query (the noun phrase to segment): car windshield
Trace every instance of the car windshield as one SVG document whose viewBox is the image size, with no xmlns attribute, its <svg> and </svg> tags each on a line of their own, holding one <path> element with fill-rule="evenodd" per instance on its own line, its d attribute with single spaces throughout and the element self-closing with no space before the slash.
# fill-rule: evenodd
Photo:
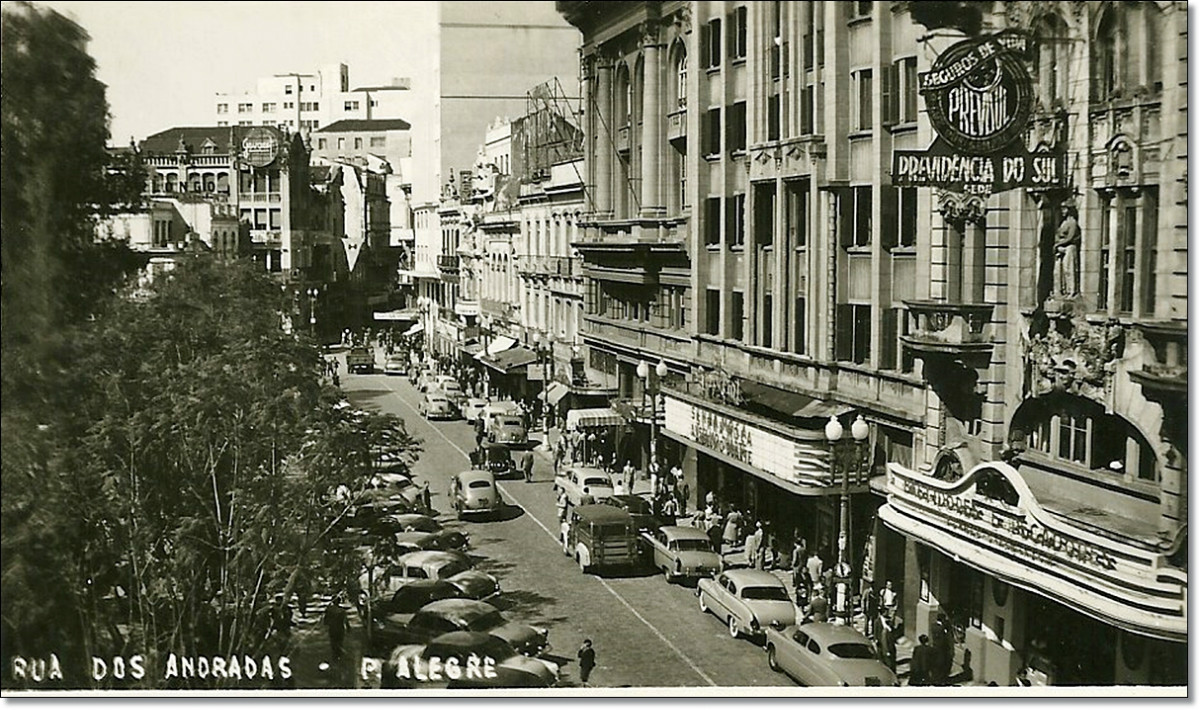
<svg viewBox="0 0 1200 710">
<path fill-rule="evenodd" d="M 751 600 L 789 601 L 785 588 L 772 586 L 752 586 L 741 589 L 741 598 Z"/>
<path fill-rule="evenodd" d="M 500 419 L 500 424 L 503 426 L 507 426 L 518 427 L 522 426 L 522 422 L 519 418 L 511 417 L 505 417 Z"/>
<path fill-rule="evenodd" d="M 453 561 L 446 564 L 438 570 L 437 578 L 441 579 L 445 579 L 452 576 L 469 569 L 469 565 L 457 561 Z"/>
<path fill-rule="evenodd" d="M 474 631 L 485 632 L 495 628 L 506 623 L 499 611 L 492 611 L 481 616 L 469 623 L 469 630 Z"/>
<path fill-rule="evenodd" d="M 711 544 L 708 540 L 692 539 L 681 539 L 674 542 L 674 548 L 679 551 L 702 552 L 712 552 Z"/>
<path fill-rule="evenodd" d="M 583 480 L 583 485 L 588 486 L 610 486 L 611 484 L 608 479 L 599 477 L 588 477 Z"/>
<path fill-rule="evenodd" d="M 835 643 L 828 646 L 828 651 L 836 657 L 844 659 L 874 659 L 876 656 L 870 646 L 864 643 L 850 642 L 843 643 Z"/>
<path fill-rule="evenodd" d="M 460 392 L 461 390 L 459 385 L 455 383 L 447 383 L 442 386 L 443 390 L 450 392 Z"/>
<path fill-rule="evenodd" d="M 474 480 L 476 481 L 471 481 L 468 485 L 469 488 L 475 489 L 486 488 L 490 488 L 491 484 L 485 480 Z"/>
</svg>

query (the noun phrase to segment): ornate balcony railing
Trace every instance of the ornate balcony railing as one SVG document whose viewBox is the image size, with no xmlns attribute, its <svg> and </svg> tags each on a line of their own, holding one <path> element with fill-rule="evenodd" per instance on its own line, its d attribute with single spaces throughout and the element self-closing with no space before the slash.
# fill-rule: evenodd
<svg viewBox="0 0 1200 710">
<path fill-rule="evenodd" d="M 667 136 L 669 141 L 674 141 L 687 138 L 687 114 L 686 107 L 683 107 L 667 115 L 668 123 Z"/>
<path fill-rule="evenodd" d="M 460 258 L 458 254 L 449 255 L 443 254 L 437 256 L 437 264 L 440 271 L 448 273 L 458 273 L 460 266 Z"/>
<path fill-rule="evenodd" d="M 912 319 L 910 333 L 900 340 L 917 355 L 946 355 L 960 358 L 967 355 L 991 352 L 992 345 L 987 329 L 993 309 L 993 304 L 970 304 L 909 300 L 904 302 Z"/>
</svg>

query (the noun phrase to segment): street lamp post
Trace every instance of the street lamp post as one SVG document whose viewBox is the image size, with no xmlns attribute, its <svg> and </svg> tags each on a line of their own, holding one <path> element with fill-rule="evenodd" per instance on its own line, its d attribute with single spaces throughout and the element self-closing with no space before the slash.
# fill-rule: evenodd
<svg viewBox="0 0 1200 710">
<path fill-rule="evenodd" d="M 651 372 L 649 365 L 644 361 L 639 361 L 637 368 L 637 375 L 645 381 L 646 386 L 644 391 L 649 394 L 651 405 L 650 439 L 648 445 L 649 451 L 648 460 L 648 468 L 653 469 L 658 457 L 657 406 L 657 396 L 661 381 L 668 373 L 669 369 L 665 362 L 661 358 L 659 363 L 654 367 L 654 373 L 657 377 L 656 381 L 650 378 Z"/>
<path fill-rule="evenodd" d="M 536 338 L 537 351 L 539 362 L 542 366 L 542 375 L 543 389 L 542 394 L 543 442 L 549 442 L 549 393 L 548 388 L 553 376 L 553 352 L 554 340 L 553 335 L 546 333 L 539 333 Z"/>
<path fill-rule="evenodd" d="M 837 586 L 833 598 L 834 612 L 849 621 L 851 614 L 850 598 L 852 589 L 850 579 L 852 573 L 847 557 L 850 536 L 849 491 L 851 468 L 845 461 L 841 465 L 841 483 L 837 561 L 834 574 Z M 856 482 L 860 476 L 862 461 L 862 451 L 869 434 L 869 426 L 860 414 L 851 425 L 851 433 L 853 441 L 853 465 Z M 844 433 L 844 429 L 835 416 L 831 416 L 825 427 L 825 435 L 830 447 L 830 459 L 831 471 L 835 472 L 838 467 L 838 444 Z"/>
<path fill-rule="evenodd" d="M 492 321 L 491 316 L 484 314 L 480 318 L 482 342 L 483 348 L 482 353 L 485 358 L 488 354 L 488 349 L 490 345 L 490 340 Z M 490 377 L 485 364 L 479 370 L 483 386 L 483 395 L 484 399 L 489 399 L 490 393 Z M 483 364 L 478 359 L 476 362 Z"/>
<path fill-rule="evenodd" d="M 307 294 L 310 300 L 309 317 L 310 335 L 315 338 L 315 331 L 316 319 L 315 310 L 316 300 L 319 294 L 319 289 L 316 287 L 311 287 L 307 289 Z"/>
</svg>

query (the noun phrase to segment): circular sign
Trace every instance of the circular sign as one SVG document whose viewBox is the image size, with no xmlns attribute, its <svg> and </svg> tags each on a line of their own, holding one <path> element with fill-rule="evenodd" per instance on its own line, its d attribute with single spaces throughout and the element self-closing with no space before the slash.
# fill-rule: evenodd
<svg viewBox="0 0 1200 710">
<path fill-rule="evenodd" d="M 242 160 L 247 164 L 256 168 L 266 167 L 275 161 L 279 152 L 279 142 L 274 133 L 264 127 L 252 127 L 242 140 Z"/>
<path fill-rule="evenodd" d="M 1032 81 L 1021 57 L 1025 50 L 1027 39 L 1018 33 L 1007 32 L 987 38 L 966 40 L 949 47 L 934 63 L 930 71 L 921 75 L 921 89 L 932 125 L 940 137 L 954 149 L 968 154 L 985 155 L 996 152 L 1021 136 L 1030 120 L 1034 101 Z"/>
</svg>

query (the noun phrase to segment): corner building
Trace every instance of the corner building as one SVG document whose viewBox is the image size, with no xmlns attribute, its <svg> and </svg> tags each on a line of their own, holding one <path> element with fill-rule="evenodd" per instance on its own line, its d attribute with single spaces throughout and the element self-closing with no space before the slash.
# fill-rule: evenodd
<svg viewBox="0 0 1200 710">
<path fill-rule="evenodd" d="M 860 414 L 870 426 L 865 463 L 870 482 L 853 478 L 848 545 L 856 571 L 897 588 L 908 640 L 927 632 L 940 612 L 954 625 L 959 657 L 969 649 L 977 681 L 1010 685 L 1021 669 L 1037 684 L 1178 684 L 1186 682 L 1187 624 L 1186 255 L 1186 11 L 1184 3 L 558 2 L 559 9 L 583 34 L 588 211 L 580 244 L 589 288 L 584 332 L 593 368 L 636 402 L 646 385 L 634 374 L 638 360 L 669 364 L 658 409 L 667 455 L 682 460 L 695 504 L 710 490 L 772 522 L 785 539 L 795 529 L 828 556 L 838 542 L 837 496 L 848 464 L 830 453 L 821 428 L 832 414 L 845 425 Z M 1034 107 L 1023 144 L 1067 153 L 1065 188 L 1007 190 L 978 201 L 935 188 L 895 187 L 891 178 L 893 150 L 926 150 L 935 140 L 918 79 L 955 42 L 1005 29 L 1027 32 Z M 1078 213 L 1078 258 L 1055 247 L 1065 212 Z"/>
</svg>

